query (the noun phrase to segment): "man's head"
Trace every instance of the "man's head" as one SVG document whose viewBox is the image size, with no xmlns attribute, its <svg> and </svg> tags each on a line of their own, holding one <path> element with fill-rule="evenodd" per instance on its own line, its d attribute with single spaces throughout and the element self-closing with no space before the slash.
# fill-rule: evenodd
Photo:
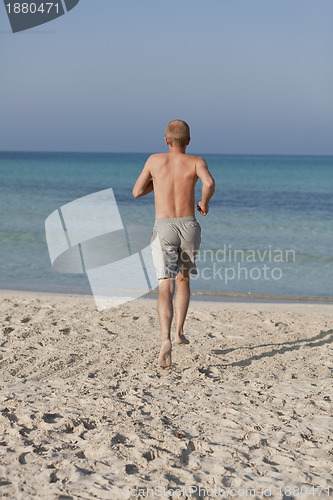
<svg viewBox="0 0 333 500">
<path fill-rule="evenodd" d="M 190 140 L 190 129 L 188 125 L 185 121 L 181 120 L 174 120 L 169 122 L 166 128 L 165 138 L 166 142 L 169 146 L 185 148 L 189 144 Z"/>
</svg>

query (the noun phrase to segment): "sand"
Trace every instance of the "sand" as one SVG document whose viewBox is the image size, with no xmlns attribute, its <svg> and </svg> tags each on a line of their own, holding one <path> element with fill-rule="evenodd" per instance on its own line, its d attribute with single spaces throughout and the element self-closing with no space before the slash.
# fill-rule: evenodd
<svg viewBox="0 0 333 500">
<path fill-rule="evenodd" d="M 171 370 L 161 370 L 157 364 L 160 348 L 156 301 L 140 299 L 114 309 L 98 312 L 91 297 L 2 291 L 1 296 L 0 496 L 13 499 L 59 499 L 186 498 L 270 497 L 275 498 L 325 498 L 333 492 L 332 457 L 332 369 L 333 309 L 331 305 L 206 302 L 191 302 L 184 333 L 190 341 L 189 345 L 172 345 L 173 366 Z"/>
</svg>

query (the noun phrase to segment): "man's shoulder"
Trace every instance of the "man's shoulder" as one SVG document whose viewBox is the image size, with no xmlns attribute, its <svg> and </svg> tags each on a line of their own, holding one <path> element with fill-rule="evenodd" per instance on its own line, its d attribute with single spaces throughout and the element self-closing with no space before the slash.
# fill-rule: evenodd
<svg viewBox="0 0 333 500">
<path fill-rule="evenodd" d="M 147 160 L 147 164 L 152 165 L 156 164 L 162 161 L 166 158 L 167 153 L 153 153 L 155 154 L 151 154 Z"/>
<path fill-rule="evenodd" d="M 152 160 L 161 158 L 161 159 L 167 156 L 169 154 L 167 153 L 153 153 L 155 154 L 151 154 L 148 159 L 152 159 Z"/>
<path fill-rule="evenodd" d="M 206 165 L 206 162 L 202 157 L 194 155 L 185 155 L 188 157 L 189 161 L 194 162 L 192 163 L 196 165 L 194 166 Z"/>
<path fill-rule="evenodd" d="M 195 161 L 205 161 L 202 157 L 195 155 L 191 155 L 187 154 L 186 156 L 194 160 Z"/>
</svg>

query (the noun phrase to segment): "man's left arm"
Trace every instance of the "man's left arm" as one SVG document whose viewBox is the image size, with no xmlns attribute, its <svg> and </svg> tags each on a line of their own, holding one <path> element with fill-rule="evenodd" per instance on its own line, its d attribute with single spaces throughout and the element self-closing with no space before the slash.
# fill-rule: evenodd
<svg viewBox="0 0 333 500">
<path fill-rule="evenodd" d="M 150 193 L 154 189 L 153 185 L 153 181 L 149 166 L 149 159 L 148 159 L 143 169 L 134 186 L 133 191 L 133 196 L 136 198 L 144 196 Z"/>
</svg>

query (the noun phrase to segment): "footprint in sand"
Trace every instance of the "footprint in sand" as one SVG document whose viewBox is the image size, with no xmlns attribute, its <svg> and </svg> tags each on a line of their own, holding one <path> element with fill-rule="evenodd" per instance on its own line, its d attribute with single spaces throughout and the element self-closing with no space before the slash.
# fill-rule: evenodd
<svg viewBox="0 0 333 500">
<path fill-rule="evenodd" d="M 42 418 L 46 423 L 54 423 L 56 422 L 58 418 L 63 418 L 63 416 L 59 414 L 55 413 L 54 414 L 50 413 L 45 413 Z"/>
</svg>

